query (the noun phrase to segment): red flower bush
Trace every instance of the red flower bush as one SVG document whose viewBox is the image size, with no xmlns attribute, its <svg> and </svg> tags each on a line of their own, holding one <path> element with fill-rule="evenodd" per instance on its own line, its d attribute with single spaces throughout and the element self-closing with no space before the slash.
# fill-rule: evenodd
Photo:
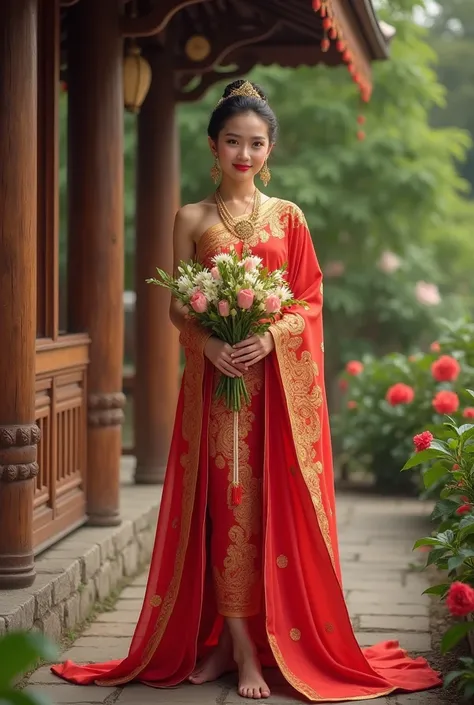
<svg viewBox="0 0 474 705">
<path fill-rule="evenodd" d="M 446 600 L 446 603 L 452 615 L 457 616 L 465 616 L 474 611 L 474 589 L 468 585 L 462 582 L 456 581 L 451 584 Z"/>
<path fill-rule="evenodd" d="M 461 368 L 457 360 L 449 355 L 443 355 L 431 365 L 432 377 L 439 382 L 448 382 L 456 380 L 459 375 Z"/>
<path fill-rule="evenodd" d="M 459 407 L 459 400 L 458 395 L 454 392 L 446 390 L 441 390 L 443 391 L 438 392 L 434 398 L 432 404 L 437 413 L 442 414 L 449 414 L 453 413 L 457 411 Z"/>
<path fill-rule="evenodd" d="M 389 388 L 386 394 L 386 400 L 393 406 L 404 404 L 408 404 L 412 402 L 415 396 L 413 388 L 406 384 L 402 383 L 397 383 Z"/>
<path fill-rule="evenodd" d="M 441 347 L 438 341 L 435 341 L 431 344 L 430 349 L 433 352 L 439 352 L 441 349 Z"/>
<path fill-rule="evenodd" d="M 357 408 L 358 404 L 357 401 L 353 400 L 349 400 L 347 403 L 347 408 L 349 409 L 353 409 Z"/>
<path fill-rule="evenodd" d="M 353 376 L 357 376 L 363 372 L 364 366 L 361 362 L 356 360 L 352 360 L 347 363 L 346 368 L 347 373 Z"/>
<path fill-rule="evenodd" d="M 347 379 L 343 378 L 341 378 L 338 383 L 339 388 L 342 392 L 346 392 L 349 386 L 349 383 Z"/>
<path fill-rule="evenodd" d="M 466 418 L 474 418 L 474 407 L 466 407 L 463 412 L 463 417 Z"/>
<path fill-rule="evenodd" d="M 461 516 L 468 513 L 472 510 L 472 505 L 470 504 L 464 504 L 459 506 L 456 510 L 456 515 Z"/>
<path fill-rule="evenodd" d="M 428 431 L 423 432 L 414 436 L 413 441 L 415 446 L 416 452 L 420 452 L 429 448 L 432 440 L 434 438 L 432 433 Z"/>
</svg>

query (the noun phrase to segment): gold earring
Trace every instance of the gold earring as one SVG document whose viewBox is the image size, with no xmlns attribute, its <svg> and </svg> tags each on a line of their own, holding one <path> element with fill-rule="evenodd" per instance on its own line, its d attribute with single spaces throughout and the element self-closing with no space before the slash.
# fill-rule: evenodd
<svg viewBox="0 0 474 705">
<path fill-rule="evenodd" d="M 210 170 L 210 174 L 211 178 L 215 184 L 217 184 L 221 176 L 221 170 L 218 159 L 217 155 L 216 154 L 214 164 L 211 168 Z"/>
<path fill-rule="evenodd" d="M 259 174 L 260 178 L 262 182 L 265 187 L 267 186 L 271 179 L 271 173 L 267 163 L 267 160 L 265 160 L 264 164 Z"/>
</svg>

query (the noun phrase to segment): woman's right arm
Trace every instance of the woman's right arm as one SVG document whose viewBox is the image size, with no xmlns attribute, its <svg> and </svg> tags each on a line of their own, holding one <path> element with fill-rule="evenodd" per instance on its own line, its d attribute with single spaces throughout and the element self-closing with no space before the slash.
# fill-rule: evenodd
<svg viewBox="0 0 474 705">
<path fill-rule="evenodd" d="M 194 320 L 187 318 L 188 308 L 173 296 L 170 305 L 170 319 L 174 326 L 186 337 L 199 337 L 201 341 L 199 345 L 204 344 L 203 353 L 221 372 L 231 377 L 242 376 L 242 372 L 240 368 L 232 364 L 231 356 L 232 348 L 228 344 L 216 337 L 211 336 L 209 332 L 204 329 L 198 330 L 199 324 Z M 175 277 L 180 261 L 191 261 L 195 256 L 195 249 L 194 234 L 201 219 L 198 205 L 190 204 L 180 209 L 176 214 L 173 235 L 173 272 Z M 190 328 L 192 327 L 196 330 L 194 336 Z"/>
</svg>

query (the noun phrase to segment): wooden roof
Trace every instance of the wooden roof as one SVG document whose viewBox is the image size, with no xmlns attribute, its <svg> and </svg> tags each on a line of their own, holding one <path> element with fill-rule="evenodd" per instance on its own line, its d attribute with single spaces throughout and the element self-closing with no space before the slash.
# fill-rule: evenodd
<svg viewBox="0 0 474 705">
<path fill-rule="evenodd" d="M 133 37 L 144 47 L 148 48 L 166 43 L 172 47 L 175 71 L 181 84 L 199 74 L 210 86 L 212 77 L 204 74 L 215 73 L 216 68 L 233 64 L 237 66 L 236 72 L 245 73 L 256 64 L 276 64 L 288 67 L 319 64 L 338 65 L 345 63 L 359 87 L 363 98 L 368 99 L 371 89 L 371 61 L 388 58 L 388 44 L 375 16 L 371 0 L 134 0 L 125 0 L 122 28 L 124 36 Z"/>
</svg>

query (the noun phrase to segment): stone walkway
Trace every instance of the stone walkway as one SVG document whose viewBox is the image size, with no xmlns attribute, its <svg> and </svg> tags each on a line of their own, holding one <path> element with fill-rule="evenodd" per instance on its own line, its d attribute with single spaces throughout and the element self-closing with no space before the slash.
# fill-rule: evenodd
<svg viewBox="0 0 474 705">
<path fill-rule="evenodd" d="M 359 643 L 363 646 L 387 639 L 398 639 L 409 652 L 430 657 L 431 639 L 429 628 L 429 612 L 430 598 L 421 594 L 427 585 L 424 574 L 412 569 L 417 557 L 411 551 L 414 540 L 427 533 L 430 505 L 415 501 L 342 494 L 337 499 L 340 544 L 344 583 L 348 604 Z M 91 704 L 118 705 L 233 705 L 246 702 L 236 694 L 233 677 L 218 683 L 199 686 L 184 685 L 174 689 L 158 690 L 135 684 L 120 688 L 72 686 L 54 677 L 46 666 L 32 674 L 27 688 L 42 692 L 54 705 Z M 101 614 L 63 656 L 77 662 L 110 660 L 125 656 L 140 608 L 147 576 L 143 574 L 122 592 L 114 611 Z M 369 701 L 382 705 L 433 705 L 444 702 L 441 688 L 427 693 L 398 694 Z M 269 677 L 274 694 L 265 702 L 269 705 L 289 705 L 302 702 L 297 694 L 277 679 Z"/>
</svg>

